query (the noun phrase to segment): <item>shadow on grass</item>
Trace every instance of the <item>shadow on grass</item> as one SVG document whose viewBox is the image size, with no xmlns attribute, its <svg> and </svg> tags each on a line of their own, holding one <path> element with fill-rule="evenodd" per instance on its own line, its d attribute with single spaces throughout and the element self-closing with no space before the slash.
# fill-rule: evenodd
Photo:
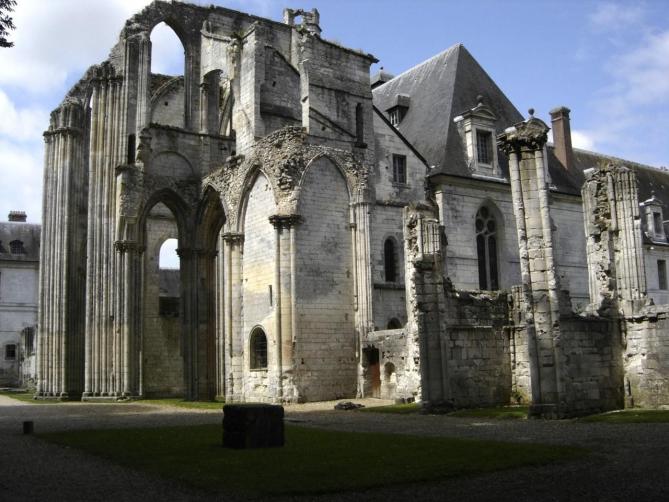
<svg viewBox="0 0 669 502">
<path fill-rule="evenodd" d="M 170 406 L 182 408 L 193 409 L 215 410 L 222 411 L 223 407 L 225 403 L 222 401 L 188 401 L 178 398 L 165 398 L 163 399 L 144 399 L 132 400 L 126 401 L 135 404 L 145 404 L 163 406 Z"/>
<path fill-rule="evenodd" d="M 501 407 L 462 409 L 446 414 L 447 416 L 458 417 L 501 419 L 526 419 L 528 414 L 529 406 L 503 406 Z M 361 412 L 374 413 L 401 414 L 417 414 L 421 412 L 421 405 L 417 403 L 411 403 L 409 404 L 401 404 L 364 408 L 357 410 Z"/>
<path fill-rule="evenodd" d="M 669 410 L 626 409 L 628 410 L 621 410 L 583 417 L 577 420 L 580 422 L 595 423 L 627 424 L 628 423 L 669 423 Z"/>
<path fill-rule="evenodd" d="M 286 426 L 286 446 L 282 448 L 247 450 L 223 449 L 221 427 L 213 424 L 204 426 L 64 432 L 39 435 L 45 440 L 102 456 L 127 466 L 181 481 L 194 486 L 214 491 L 224 490 L 249 495 L 298 494 L 354 490 L 386 485 L 432 480 L 483 473 L 526 465 L 537 465 L 580 458 L 588 452 L 583 449 L 550 445 L 522 444 L 443 438 L 433 438 L 374 433 L 339 432 L 292 426 Z"/>
</svg>

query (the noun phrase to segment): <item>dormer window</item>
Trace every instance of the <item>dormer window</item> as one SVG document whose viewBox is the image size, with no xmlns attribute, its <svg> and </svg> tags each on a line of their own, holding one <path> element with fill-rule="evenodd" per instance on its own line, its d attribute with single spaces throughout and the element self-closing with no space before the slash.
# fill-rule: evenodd
<svg viewBox="0 0 669 502">
<path fill-rule="evenodd" d="M 476 132 L 477 154 L 478 164 L 492 164 L 493 160 L 492 141 L 492 134 L 490 131 L 478 130 L 478 128 Z"/>
<path fill-rule="evenodd" d="M 389 120 L 393 126 L 397 127 L 403 119 L 407 109 L 400 107 L 395 107 L 389 111 Z"/>
<path fill-rule="evenodd" d="M 391 124 L 395 127 L 399 125 L 404 118 L 409 108 L 410 100 L 410 96 L 403 94 L 397 94 L 390 107 L 386 111 L 388 114 L 388 118 Z"/>
<path fill-rule="evenodd" d="M 492 109 L 483 103 L 483 96 L 477 96 L 478 104 L 473 108 L 454 118 L 467 153 L 469 167 L 473 176 L 494 177 L 498 178 L 502 176 L 499 166 L 495 137 L 496 132 L 495 125 L 497 118 Z"/>
<path fill-rule="evenodd" d="M 642 206 L 645 218 L 645 232 L 647 237 L 651 240 L 657 242 L 666 242 L 667 238 L 664 227 L 663 211 L 662 202 L 657 198 L 653 192 L 650 199 L 645 201 L 640 205 Z"/>
<path fill-rule="evenodd" d="M 11 254 L 24 254 L 26 253 L 23 242 L 19 240 L 15 240 L 10 242 L 10 250 Z"/>
</svg>

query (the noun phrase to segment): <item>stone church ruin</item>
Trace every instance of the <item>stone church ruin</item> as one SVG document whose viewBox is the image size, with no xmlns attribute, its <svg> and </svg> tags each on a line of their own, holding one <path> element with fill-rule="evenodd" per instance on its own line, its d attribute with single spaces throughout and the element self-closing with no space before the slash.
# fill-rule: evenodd
<svg viewBox="0 0 669 502">
<path fill-rule="evenodd" d="M 548 125 L 531 114 L 525 119 L 463 46 L 458 44 L 394 78 L 383 70 L 370 78 L 374 56 L 327 41 L 321 34 L 319 12 L 285 9 L 282 23 L 223 8 L 157 0 L 127 21 L 107 60 L 90 68 L 53 113 L 45 138 L 46 149 L 38 326 L 37 397 L 94 400 L 160 396 L 282 403 L 361 397 L 377 397 L 455 407 L 530 402 L 534 416 L 563 417 L 636 405 L 653 407 L 669 404 L 669 337 L 666 265 L 669 249 L 662 209 L 669 192 L 669 176 L 661 170 L 572 148 L 567 107 L 551 111 L 554 144 L 547 144 Z M 184 46 L 184 75 L 172 76 L 151 73 L 151 31 L 161 22 L 172 28 Z M 160 248 L 167 239 L 178 239 L 179 270 L 160 268 Z"/>
</svg>

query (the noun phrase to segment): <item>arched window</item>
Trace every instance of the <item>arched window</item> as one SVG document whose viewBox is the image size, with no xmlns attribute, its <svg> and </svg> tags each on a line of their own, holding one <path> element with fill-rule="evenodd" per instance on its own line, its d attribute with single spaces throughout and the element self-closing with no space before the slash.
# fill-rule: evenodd
<svg viewBox="0 0 669 502">
<path fill-rule="evenodd" d="M 391 238 L 387 238 L 384 244 L 384 266 L 385 282 L 396 282 L 398 278 L 397 275 L 397 265 L 396 248 L 394 240 Z"/>
<path fill-rule="evenodd" d="M 495 219 L 490 210 L 486 207 L 481 207 L 477 213 L 475 222 L 479 278 L 479 288 L 483 290 L 495 290 L 499 289 L 497 258 L 497 224 Z"/>
<path fill-rule="evenodd" d="M 267 339 L 265 333 L 262 328 L 255 328 L 252 332 L 250 338 L 250 370 L 267 369 Z"/>
<path fill-rule="evenodd" d="M 396 318 L 393 318 L 388 322 L 387 329 L 401 329 L 402 327 L 402 325 L 400 321 Z"/>
</svg>

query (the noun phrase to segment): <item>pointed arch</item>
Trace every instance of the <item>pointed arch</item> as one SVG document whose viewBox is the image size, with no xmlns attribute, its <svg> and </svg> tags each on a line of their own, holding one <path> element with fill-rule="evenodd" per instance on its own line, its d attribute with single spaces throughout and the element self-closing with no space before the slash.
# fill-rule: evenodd
<svg viewBox="0 0 669 502">
<path fill-rule="evenodd" d="M 212 251 L 216 250 L 218 235 L 226 220 L 226 214 L 221 199 L 220 195 L 212 186 L 207 186 L 199 205 L 196 215 L 196 242 L 198 247 L 205 250 Z"/>
<path fill-rule="evenodd" d="M 479 281 L 479 289 L 486 290 L 500 290 L 500 265 L 503 248 L 502 244 L 503 236 L 503 216 L 492 200 L 486 199 L 480 205 L 475 213 L 473 222 Z"/>
<path fill-rule="evenodd" d="M 162 189 L 155 192 L 148 197 L 144 203 L 138 219 L 138 230 L 139 228 L 138 242 L 141 247 L 145 245 L 146 222 L 149 214 L 156 204 L 162 203 L 170 209 L 176 221 L 178 230 L 180 246 L 189 240 L 190 234 L 188 223 L 189 208 L 180 196 L 170 189 Z"/>
<path fill-rule="evenodd" d="M 319 161 L 324 158 L 328 160 L 336 169 L 342 177 L 345 183 L 349 199 L 350 201 L 354 191 L 352 183 L 346 171 L 332 156 L 327 153 L 319 153 L 308 162 L 300 178 L 298 185 L 298 190 L 302 190 L 301 189 L 307 176 L 308 171 Z"/>
<path fill-rule="evenodd" d="M 260 166 L 256 166 L 246 173 L 244 182 L 242 185 L 240 201 L 237 210 L 237 231 L 244 232 L 244 223 L 246 212 L 248 207 L 249 197 L 259 177 L 262 176 L 267 180 L 267 184 L 272 193 L 272 197 L 275 207 L 278 205 L 278 197 L 270 176 L 268 176 L 264 169 Z"/>
</svg>

